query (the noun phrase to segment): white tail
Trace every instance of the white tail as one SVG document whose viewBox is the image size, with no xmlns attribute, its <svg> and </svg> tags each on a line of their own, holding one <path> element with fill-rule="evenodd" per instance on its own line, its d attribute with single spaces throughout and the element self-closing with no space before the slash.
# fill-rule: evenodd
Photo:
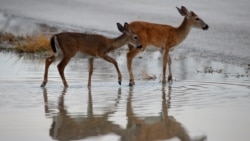
<svg viewBox="0 0 250 141">
<path fill-rule="evenodd" d="M 99 57 L 115 65 L 118 75 L 118 83 L 121 84 L 122 76 L 118 67 L 116 60 L 111 57 L 107 55 L 107 53 L 120 47 L 126 44 L 129 44 L 133 46 L 141 47 L 141 44 L 139 40 L 137 35 L 133 33 L 130 29 L 129 24 L 125 23 L 123 26 L 117 22 L 117 26 L 120 32 L 124 33 L 116 38 L 112 39 L 96 34 L 90 34 L 80 33 L 66 32 L 55 34 L 51 39 L 51 46 L 53 50 L 54 54 L 46 59 L 45 67 L 44 80 L 40 87 L 44 87 L 47 83 L 48 79 L 48 70 L 51 63 L 55 61 L 55 59 L 58 55 L 59 48 L 62 53 L 62 59 L 58 66 L 58 70 L 65 88 L 69 86 L 68 85 L 64 75 L 64 70 L 66 66 L 70 60 L 77 52 L 81 52 L 85 54 L 89 55 L 89 71 L 88 86 L 91 86 L 91 78 L 93 70 L 93 64 L 94 58 Z"/>
<path fill-rule="evenodd" d="M 184 18 L 183 22 L 181 23 L 179 27 L 174 27 L 169 25 L 165 25 L 153 23 L 138 21 L 130 23 L 130 26 L 131 30 L 137 34 L 141 42 L 142 46 L 142 50 L 145 50 L 148 44 L 149 45 L 160 48 L 164 50 L 163 61 L 163 78 L 162 83 L 165 84 L 166 82 L 166 71 L 167 63 L 168 61 L 169 71 L 168 82 L 172 82 L 171 60 L 170 56 L 169 55 L 169 51 L 182 42 L 187 36 L 192 27 L 199 28 L 206 30 L 210 27 L 200 18 L 192 11 L 188 11 L 183 5 L 181 8 L 176 8 L 179 12 Z M 133 59 L 141 50 L 137 49 L 135 49 L 131 46 L 129 44 L 129 51 L 127 54 L 127 65 L 130 77 L 130 80 L 129 85 L 131 86 L 135 84 L 132 69 L 132 61 Z"/>
</svg>

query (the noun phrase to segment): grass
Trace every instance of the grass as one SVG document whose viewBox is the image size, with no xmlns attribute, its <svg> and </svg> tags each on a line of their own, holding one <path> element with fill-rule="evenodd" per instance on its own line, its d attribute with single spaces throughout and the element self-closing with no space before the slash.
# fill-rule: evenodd
<svg viewBox="0 0 250 141">
<path fill-rule="evenodd" d="M 13 34 L 9 33 L 0 33 L 0 41 L 3 41 L 14 42 L 16 38 L 15 37 Z"/>
<path fill-rule="evenodd" d="M 9 49 L 13 49 L 17 51 L 17 52 L 24 53 L 35 53 L 46 52 L 50 52 L 51 50 L 50 45 L 49 38 L 43 34 L 39 34 L 34 36 L 14 36 L 13 34 L 9 33 L 0 33 L 0 40 L 1 46 L 12 46 L 7 48 Z"/>
<path fill-rule="evenodd" d="M 45 37 L 47 36 L 40 34 L 42 35 L 32 36 L 34 37 L 28 36 L 24 38 L 24 41 L 18 42 L 17 46 L 16 44 L 16 50 L 19 52 L 32 53 L 43 52 L 51 50 L 50 48 L 50 44 L 48 38 L 49 37 Z"/>
</svg>

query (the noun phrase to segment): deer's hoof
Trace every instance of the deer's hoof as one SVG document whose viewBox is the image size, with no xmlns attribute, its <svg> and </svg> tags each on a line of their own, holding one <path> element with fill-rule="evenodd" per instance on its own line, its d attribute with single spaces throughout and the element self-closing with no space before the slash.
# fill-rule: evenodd
<svg viewBox="0 0 250 141">
<path fill-rule="evenodd" d="M 166 79 L 162 80 L 162 84 L 166 85 L 164 84 L 166 84 L 166 80 L 164 80 Z"/>
<path fill-rule="evenodd" d="M 68 88 L 68 83 L 67 82 L 63 82 L 65 88 Z"/>
<path fill-rule="evenodd" d="M 173 82 L 171 74 L 169 77 L 168 75 L 168 83 L 172 83 Z"/>
<path fill-rule="evenodd" d="M 45 87 L 46 83 L 47 82 L 43 82 L 40 86 L 41 87 Z"/>
<path fill-rule="evenodd" d="M 134 86 L 136 84 L 132 81 L 130 81 L 129 84 L 130 87 Z"/>
</svg>

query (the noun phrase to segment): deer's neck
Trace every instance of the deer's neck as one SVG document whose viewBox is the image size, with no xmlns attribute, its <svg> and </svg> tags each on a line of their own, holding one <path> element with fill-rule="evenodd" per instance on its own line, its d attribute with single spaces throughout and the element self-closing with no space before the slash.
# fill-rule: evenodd
<svg viewBox="0 0 250 141">
<path fill-rule="evenodd" d="M 127 36 L 124 34 L 126 33 L 123 34 L 116 38 L 112 39 L 112 46 L 111 47 L 113 51 L 115 49 L 121 47 L 127 43 Z"/>
<path fill-rule="evenodd" d="M 191 24 L 187 18 L 185 17 L 183 21 L 179 27 L 177 29 L 177 33 L 179 37 L 179 42 L 181 42 L 186 38 L 189 33 L 191 29 Z"/>
</svg>

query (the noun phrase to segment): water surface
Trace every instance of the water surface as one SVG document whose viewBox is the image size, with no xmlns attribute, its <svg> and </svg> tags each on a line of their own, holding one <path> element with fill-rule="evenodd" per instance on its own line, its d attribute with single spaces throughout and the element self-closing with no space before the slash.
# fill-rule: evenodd
<svg viewBox="0 0 250 141">
<path fill-rule="evenodd" d="M 110 64 L 100 59 L 96 59 L 94 65 L 95 69 L 93 75 L 92 86 L 89 90 L 87 87 L 87 60 L 80 58 L 73 59 L 67 67 L 65 72 L 70 88 L 64 89 L 56 68 L 56 63 L 52 64 L 49 71 L 49 80 L 46 88 L 39 88 L 43 78 L 44 64 L 44 57 L 30 56 L 11 53 L 1 52 L 0 57 L 1 61 L 0 80 L 1 97 L 0 102 L 0 135 L 2 139 L 7 141 L 16 140 L 80 140 L 91 141 L 96 140 L 111 141 L 129 141 L 178 140 L 178 138 L 183 141 L 194 140 L 216 140 L 231 141 L 235 140 L 246 141 L 249 139 L 250 124 L 250 115 L 249 111 L 250 105 L 250 81 L 247 66 L 240 66 L 186 56 L 179 54 L 173 55 L 173 68 L 175 80 L 173 84 L 164 86 L 160 83 L 161 79 L 161 60 L 156 57 L 155 53 L 146 53 L 145 55 L 153 57 L 145 62 L 141 58 L 136 58 L 134 62 L 136 66 L 135 72 L 136 76 L 136 85 L 132 88 L 128 87 L 128 77 L 125 62 L 125 55 L 116 56 L 123 75 L 123 82 L 121 86 L 118 85 L 116 71 L 112 64 Z M 149 75 L 153 75 L 157 79 L 151 80 L 144 80 L 145 71 Z"/>
</svg>

